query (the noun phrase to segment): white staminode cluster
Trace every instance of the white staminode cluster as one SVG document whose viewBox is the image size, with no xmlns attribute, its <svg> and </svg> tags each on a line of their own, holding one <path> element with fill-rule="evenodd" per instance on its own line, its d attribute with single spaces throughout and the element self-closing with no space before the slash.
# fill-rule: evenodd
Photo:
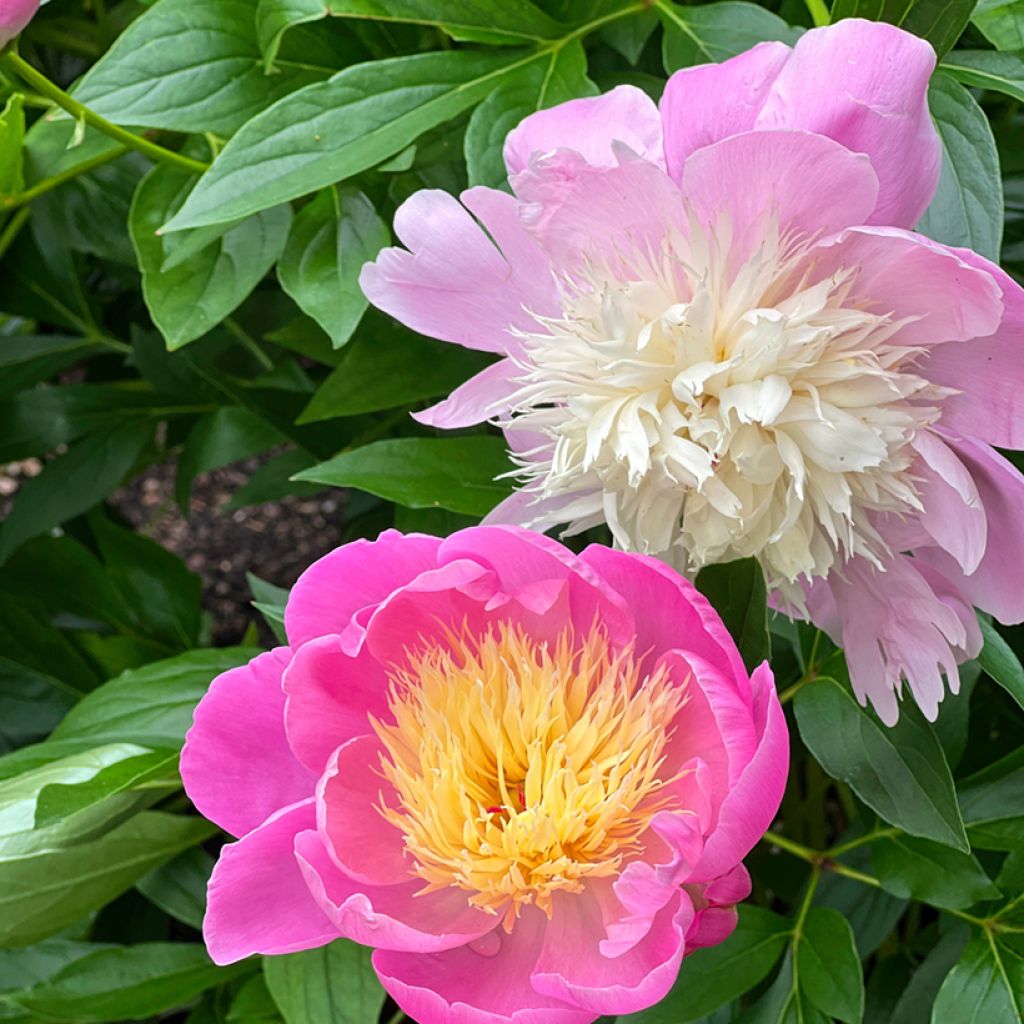
<svg viewBox="0 0 1024 1024">
<path fill-rule="evenodd" d="M 727 224 L 704 232 L 692 217 L 687 232 L 670 232 L 657 255 L 639 253 L 589 265 L 563 282 L 563 316 L 539 321 L 538 332 L 524 336 L 519 390 L 504 426 L 538 441 L 518 453 L 519 474 L 538 500 L 553 499 L 533 525 L 570 522 L 569 533 L 607 520 L 619 547 L 662 556 L 686 573 L 712 562 L 756 555 L 772 587 L 797 594 L 785 583 L 826 574 L 835 561 L 857 554 L 876 560 L 887 548 L 872 525 L 872 513 L 919 510 L 912 472 L 914 434 L 937 418 L 943 391 L 910 371 L 921 351 L 892 343 L 900 325 L 883 311 L 858 308 L 849 297 L 853 268 L 817 280 L 809 245 L 781 237 L 773 218 L 766 218 L 750 256 L 738 265 Z"/>
</svg>

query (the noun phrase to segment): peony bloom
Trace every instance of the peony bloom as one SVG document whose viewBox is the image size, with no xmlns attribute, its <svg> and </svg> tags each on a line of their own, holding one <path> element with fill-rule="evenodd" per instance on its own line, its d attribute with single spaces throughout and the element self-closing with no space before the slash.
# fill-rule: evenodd
<svg viewBox="0 0 1024 1024">
<path fill-rule="evenodd" d="M 973 252 L 942 246 L 912 231 L 937 187 L 941 154 L 925 95 L 935 56 L 929 44 L 895 27 L 853 19 L 805 33 L 794 47 L 768 42 L 724 63 L 683 69 L 669 80 L 659 107 L 631 86 L 531 115 L 508 136 L 504 152 L 514 195 L 473 187 L 456 199 L 440 191 L 420 191 L 399 208 L 394 226 L 407 249 L 389 248 L 363 270 L 362 287 L 372 302 L 421 333 L 503 357 L 418 419 L 450 429 L 492 419 L 504 427 L 522 487 L 488 519 L 573 532 L 607 521 L 618 548 L 656 555 L 689 575 L 707 563 L 753 556 L 762 565 L 775 607 L 810 618 L 845 648 L 855 690 L 892 724 L 904 683 L 931 719 L 948 684 L 958 690 L 957 664 L 979 652 L 981 639 L 972 603 L 1007 623 L 1024 620 L 1022 476 L 990 446 L 1024 445 L 1024 293 L 1004 272 Z"/>
<path fill-rule="evenodd" d="M 470 528 L 445 539 L 393 532 L 343 546 L 313 565 L 297 582 L 285 612 L 289 645 L 217 677 L 197 709 L 180 762 L 187 792 L 201 812 L 240 839 L 224 847 L 210 882 L 204 933 L 211 956 L 220 963 L 320 946 L 342 935 L 375 948 L 373 963 L 388 993 L 421 1024 L 530 1021 L 569 1024 L 645 1008 L 668 992 L 685 952 L 723 940 L 735 926 L 735 905 L 751 888 L 741 860 L 768 827 L 781 800 L 788 767 L 788 733 L 767 663 L 749 677 L 719 617 L 689 583 L 656 560 L 593 546 L 578 557 L 548 538 L 510 526 Z"/>
<path fill-rule="evenodd" d="M 0 5 L 0 49 L 20 34 L 36 14 L 40 5 L 40 0 L 1 0 Z"/>
</svg>

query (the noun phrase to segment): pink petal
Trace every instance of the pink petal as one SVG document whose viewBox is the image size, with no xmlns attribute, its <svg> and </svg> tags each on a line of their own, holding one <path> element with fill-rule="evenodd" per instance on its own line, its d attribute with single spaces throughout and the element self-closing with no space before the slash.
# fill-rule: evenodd
<svg viewBox="0 0 1024 1024">
<path fill-rule="evenodd" d="M 937 58 L 931 46 L 922 39 L 887 24 L 848 18 L 832 26 L 810 30 L 797 41 L 792 54 L 775 78 L 756 123 L 757 128 L 800 129 L 828 136 L 854 152 L 867 154 L 881 184 L 877 205 L 864 223 L 912 227 L 924 212 L 937 186 L 941 163 L 941 144 L 927 108 L 927 86 Z"/>
<path fill-rule="evenodd" d="M 207 910 L 203 926 L 204 937 L 209 954 L 215 963 L 222 965 L 240 960 L 252 954 L 281 954 L 322 946 L 339 937 L 339 932 L 317 906 L 303 880 L 294 852 L 296 833 L 311 827 L 315 820 L 314 802 L 310 799 L 284 809 L 238 841 L 223 847 L 209 883 Z"/>
<path fill-rule="evenodd" d="M 422 572 L 436 567 L 435 554 L 441 542 L 436 538 L 417 534 L 404 535 L 394 530 L 385 530 L 375 541 L 359 540 L 341 546 L 311 565 L 299 578 L 292 590 L 285 612 L 285 622 L 290 644 L 295 648 L 316 637 L 344 633 L 359 610 L 378 603 Z M 362 629 L 354 630 L 361 639 Z"/>
<path fill-rule="evenodd" d="M 295 838 L 295 855 L 313 898 L 341 934 L 355 941 L 380 949 L 425 953 L 457 948 L 492 931 L 500 919 L 470 906 L 467 893 L 454 887 L 418 896 L 425 883 L 418 879 L 399 885 L 373 886 L 350 878 L 332 861 L 317 831 L 304 831 Z"/>
<path fill-rule="evenodd" d="M 1004 313 L 1000 323 L 964 346 L 946 345 L 931 351 L 922 371 L 929 379 L 959 391 L 944 401 L 941 425 L 956 433 L 977 438 L 989 444 L 1015 449 L 1024 448 L 1024 343 L 1024 289 L 997 266 L 968 250 L 952 249 L 953 253 L 966 264 L 989 275 L 1000 289 Z"/>
<path fill-rule="evenodd" d="M 282 807 L 311 797 L 316 777 L 296 760 L 288 745 L 284 729 L 284 695 L 281 684 L 282 674 L 292 657 L 289 648 L 279 648 L 256 657 L 248 664 L 218 675 L 195 710 L 193 724 L 186 736 L 179 766 L 186 791 L 199 812 L 235 836 L 245 835 Z"/>
<path fill-rule="evenodd" d="M 415 192 L 396 212 L 395 229 L 406 248 L 386 248 L 361 271 L 360 286 L 370 302 L 419 333 L 484 351 L 505 354 L 519 350 L 519 342 L 510 329 L 529 331 L 536 328 L 530 301 L 551 279 L 547 263 L 537 250 L 529 262 L 512 263 L 483 229 L 490 230 L 489 218 L 481 215 L 480 224 L 458 200 L 441 190 Z M 500 226 L 507 229 L 514 206 L 513 198 L 497 193 L 488 208 L 501 211 Z M 477 190 L 472 190 L 478 211 L 486 209 Z M 469 192 L 462 199 L 474 202 Z"/>
<path fill-rule="evenodd" d="M 734 231 L 735 245 L 743 255 L 755 250 L 763 234 L 766 214 L 774 213 L 783 232 L 809 237 L 863 223 L 875 206 L 879 182 L 866 156 L 853 153 L 829 138 L 803 131 L 774 131 L 753 131 L 731 136 L 695 152 L 683 166 L 681 188 L 703 224 L 712 227 L 724 218 Z"/>
<path fill-rule="evenodd" d="M 1024 622 L 1024 586 L 1021 581 L 1021 568 L 1024 564 L 1024 531 L 1020 528 L 1024 520 L 1024 477 L 1013 465 L 987 445 L 972 439 L 947 437 L 948 442 L 970 474 L 977 488 L 988 524 L 988 534 L 993 540 L 974 572 L 966 576 L 949 556 L 934 547 L 916 551 L 914 555 L 936 568 L 955 585 L 967 601 L 992 614 L 1002 623 Z"/>
<path fill-rule="evenodd" d="M 589 566 L 617 593 L 632 612 L 636 623 L 636 647 L 639 652 L 650 651 L 656 656 L 679 647 L 710 662 L 727 678 L 736 680 L 741 693 L 750 693 L 746 685 L 747 673 L 735 643 L 716 612 L 692 584 L 662 562 L 652 557 L 636 554 L 627 554 L 595 543 L 584 550 L 579 559 Z"/>
<path fill-rule="evenodd" d="M 495 417 L 507 409 L 507 399 L 521 387 L 516 378 L 519 372 L 511 359 L 502 359 L 483 370 L 455 389 L 446 399 L 423 411 L 412 413 L 412 418 L 423 424 L 444 429 L 454 429 L 470 426 Z"/>
<path fill-rule="evenodd" d="M 703 856 L 689 877 L 690 882 L 710 881 L 734 869 L 767 830 L 774 818 L 781 802 L 789 767 L 789 741 L 786 721 L 776 693 L 773 676 L 765 662 L 751 676 L 754 724 L 759 740 L 757 749 L 721 806 L 716 829 L 707 839 Z"/>
<path fill-rule="evenodd" d="M 662 122 L 655 104 L 641 89 L 628 85 L 621 85 L 600 96 L 576 99 L 528 116 L 507 136 L 504 148 L 505 163 L 510 176 L 525 170 L 534 154 L 544 154 L 557 149 L 575 150 L 590 164 L 597 167 L 610 167 L 616 163 L 612 148 L 613 141 L 624 143 L 635 153 L 652 162 L 663 166 L 662 145 Z"/>
<path fill-rule="evenodd" d="M 442 953 L 419 954 L 378 951 L 373 955 L 373 964 L 384 987 L 406 1013 L 423 1024 L 590 1024 L 595 1015 L 574 1005 L 540 994 L 531 986 L 530 974 L 540 952 L 546 921 L 541 911 L 527 907 L 509 935 L 499 928 L 477 942 Z"/>
<path fill-rule="evenodd" d="M 347 740 L 373 732 L 368 715 L 383 719 L 390 718 L 387 700 L 389 681 L 386 671 L 364 646 L 356 655 L 347 654 L 339 636 L 326 636 L 309 641 L 298 650 L 284 676 L 285 705 L 284 723 L 288 741 L 296 759 L 317 775 L 322 773 L 336 749 Z"/>
<path fill-rule="evenodd" d="M 921 457 L 915 465 L 914 474 L 918 479 L 918 492 L 924 511 L 918 515 L 919 521 L 938 546 L 953 556 L 965 574 L 971 575 L 984 557 L 988 534 L 988 520 L 974 480 L 965 465 L 936 433 L 922 430 L 914 439 L 913 446 Z"/>
<path fill-rule="evenodd" d="M 684 163 L 693 152 L 716 141 L 753 129 L 772 84 L 791 53 L 791 48 L 780 42 L 765 42 L 719 64 L 708 64 L 679 70 L 669 78 L 659 105 L 665 133 L 665 155 L 668 171 L 674 180 L 680 180 Z"/>
<path fill-rule="evenodd" d="M 738 916 L 735 906 L 728 907 L 708 907 L 697 913 L 686 936 L 687 953 L 697 949 L 720 944 L 732 934 L 738 922 Z"/>
<path fill-rule="evenodd" d="M 840 270 L 855 270 L 849 297 L 875 313 L 892 315 L 893 320 L 912 318 L 895 336 L 899 344 L 932 347 L 948 341 L 958 342 L 990 334 L 998 328 L 1002 314 L 1000 291 L 991 273 L 963 258 L 963 251 L 950 249 L 914 233 L 894 228 L 853 227 L 821 242 L 811 252 L 813 273 L 818 280 Z M 925 374 L 936 380 L 933 369 L 937 349 L 923 365 Z"/>
<path fill-rule="evenodd" d="M 380 770 L 382 747 L 377 737 L 367 735 L 350 739 L 336 751 L 317 787 L 317 827 L 329 855 L 345 874 L 358 882 L 366 882 L 376 886 L 407 883 L 411 876 L 412 862 L 406 857 L 402 834 L 376 809 L 383 804 L 393 808 L 400 805 L 397 794 Z"/>
<path fill-rule="evenodd" d="M 22 32 L 35 15 L 40 5 L 40 0 L 5 0 L 0 11 L 0 49 Z"/>
<path fill-rule="evenodd" d="M 648 933 L 642 941 L 615 958 L 602 957 L 599 948 L 604 927 L 600 902 L 585 895 L 567 897 L 557 901 L 552 918 L 547 927 L 543 947 L 533 975 L 533 986 L 539 992 L 574 1003 L 597 1014 L 622 1014 L 636 1012 L 654 1004 L 666 995 L 677 975 L 684 951 L 684 937 L 694 911 L 685 893 L 679 891 L 656 916 Z"/>
</svg>

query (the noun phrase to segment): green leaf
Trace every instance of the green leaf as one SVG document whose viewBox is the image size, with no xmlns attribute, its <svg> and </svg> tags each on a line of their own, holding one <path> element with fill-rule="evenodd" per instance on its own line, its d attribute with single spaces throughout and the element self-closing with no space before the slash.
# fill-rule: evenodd
<svg viewBox="0 0 1024 1024">
<path fill-rule="evenodd" d="M 971 15 L 975 0 L 835 0 L 831 9 L 831 19 L 834 23 L 844 18 L 857 17 L 894 24 L 930 42 L 940 57 L 951 49 L 962 33 Z"/>
<path fill-rule="evenodd" d="M 974 25 L 999 51 L 1010 51 L 1024 49 L 1024 0 L 979 0 L 974 9 L 971 19 Z"/>
<path fill-rule="evenodd" d="M 225 1024 L 256 1024 L 261 1021 L 267 1024 L 281 1024 L 282 1018 L 261 974 L 245 982 L 228 1009 Z"/>
<path fill-rule="evenodd" d="M 389 409 L 445 395 L 488 365 L 491 360 L 482 354 L 454 345 L 426 339 L 380 317 L 375 317 L 346 349 L 339 364 L 324 381 L 300 415 L 298 423 L 307 423 Z"/>
<path fill-rule="evenodd" d="M 338 940 L 322 948 L 293 954 L 265 958 L 263 962 L 264 976 L 267 986 L 287 1024 L 366 1024 L 376 1020 L 384 1002 L 385 994 L 371 965 L 371 949 L 346 940 Z"/>
<path fill-rule="evenodd" d="M 935 196 L 918 225 L 918 230 L 939 242 L 973 249 L 991 260 L 998 261 L 1001 243 L 1003 219 L 1003 196 L 998 155 L 988 119 L 967 89 L 944 72 L 938 71 L 933 76 L 929 90 L 929 105 L 943 145 L 943 160 L 940 180 Z"/>
<path fill-rule="evenodd" d="M 329 75 L 333 68 L 307 66 L 281 67 L 276 75 L 264 73 L 251 0 L 161 0 L 130 25 L 82 80 L 74 93 L 75 99 L 119 124 L 187 132 L 212 132 L 228 136 L 255 115 L 286 94 Z"/>
<path fill-rule="evenodd" d="M 287 644 L 287 637 L 285 629 L 285 608 L 289 594 L 287 590 L 269 583 L 248 572 L 246 578 L 254 599 L 251 604 L 262 614 L 280 644 Z"/>
<path fill-rule="evenodd" d="M 846 688 L 835 679 L 822 677 L 800 690 L 793 701 L 802 739 L 819 762 L 831 776 L 849 784 L 860 798 L 882 817 L 912 835 L 931 839 L 967 853 L 969 848 L 948 764 L 933 729 L 910 702 L 903 703 L 897 725 L 886 729 L 869 710 L 860 707 Z"/>
<path fill-rule="evenodd" d="M 982 50 L 957 50 L 948 54 L 941 64 L 942 69 L 967 86 L 1000 92 L 1019 101 L 1024 101 L 1024 52 L 998 52 Z"/>
<path fill-rule="evenodd" d="M 897 896 L 916 899 L 944 909 L 964 909 L 981 900 L 997 898 L 1000 893 L 975 857 L 924 839 L 896 835 L 880 838 L 871 845 L 872 864 L 884 888 Z"/>
<path fill-rule="evenodd" d="M 597 89 L 587 77 L 587 58 L 581 41 L 575 40 L 565 46 L 551 51 L 546 62 L 525 67 L 496 89 L 473 111 L 466 132 L 464 145 L 469 184 L 499 188 L 503 185 L 507 176 L 502 153 L 504 139 L 521 120 L 533 112 L 579 97 L 593 95 Z"/>
<path fill-rule="evenodd" d="M 278 275 L 284 291 L 328 333 L 336 349 L 348 341 L 366 309 L 367 301 L 357 282 L 364 263 L 373 260 L 390 239 L 388 229 L 365 194 L 355 189 L 331 187 L 320 194 L 295 216 L 278 268 Z"/>
<path fill-rule="evenodd" d="M 1024 669 L 1013 650 L 992 624 L 984 619 L 978 618 L 984 640 L 984 645 L 978 657 L 978 661 L 985 672 L 1009 693 L 1020 706 L 1024 709 Z"/>
<path fill-rule="evenodd" d="M 222 508 L 223 513 L 253 505 L 279 500 L 290 495 L 307 497 L 319 492 L 320 488 L 315 485 L 293 482 L 291 477 L 316 464 L 316 457 L 301 449 L 291 449 L 272 458 L 255 470 Z"/>
<path fill-rule="evenodd" d="M 777 40 L 793 43 L 799 33 L 778 16 L 755 4 L 734 0 L 691 7 L 683 7 L 665 0 L 656 3 L 664 27 L 663 60 L 665 69 L 669 74 L 680 68 L 698 64 L 724 61 L 764 41 Z"/>
<path fill-rule="evenodd" d="M 213 965 L 201 944 L 152 942 L 121 948 L 101 949 L 68 965 L 47 981 L 7 997 L 13 1004 L 56 1021 L 101 1022 L 144 1019 L 184 1005 L 206 990 L 252 969 L 244 962 L 224 968 Z"/>
<path fill-rule="evenodd" d="M 62 335 L 36 335 L 12 334 L 0 336 L 0 367 L 3 371 L 0 377 L 0 395 L 8 395 L 55 375 L 68 366 L 97 351 L 99 346 L 86 338 Z"/>
<path fill-rule="evenodd" d="M 1024 749 L 1018 749 L 966 779 L 959 786 L 960 802 L 972 845 L 987 849 L 1014 851 L 1024 843 Z"/>
<path fill-rule="evenodd" d="M 931 1021 L 935 1024 L 1018 1024 L 1024 1019 L 1024 951 L 1020 947 L 1019 936 L 1005 938 L 991 930 L 969 941 L 960 959 L 947 976 L 935 1001 Z"/>
<path fill-rule="evenodd" d="M 143 280 L 143 293 L 152 317 L 170 349 L 177 349 L 204 335 L 240 305 L 278 259 L 284 247 L 290 223 L 290 210 L 286 207 L 269 208 L 247 219 L 208 243 L 186 261 L 165 269 L 165 246 L 157 230 L 179 208 L 196 177 L 165 165 L 158 165 L 142 180 L 135 194 L 130 213 L 130 228 Z"/>
<path fill-rule="evenodd" d="M 148 422 L 130 421 L 96 431 L 47 464 L 41 473 L 24 484 L 0 532 L 0 564 L 25 541 L 49 530 L 62 522 L 86 511 L 104 499 L 121 484 L 152 437 L 152 427 Z"/>
<path fill-rule="evenodd" d="M 492 436 L 386 439 L 346 452 L 299 474 L 296 479 L 343 487 L 353 487 L 412 508 L 438 507 L 471 515 L 484 515 L 511 492 L 507 483 L 496 478 L 510 469 L 504 441 Z"/>
<path fill-rule="evenodd" d="M 546 51 L 526 54 L 517 51 L 494 53 L 465 50 L 421 54 L 371 62 L 347 68 L 328 81 L 304 88 L 251 120 L 232 138 L 176 215 L 163 228 L 168 232 L 234 220 L 349 178 L 399 152 L 422 133 L 461 114 L 498 88 L 516 70 L 546 59 Z"/>
<path fill-rule="evenodd" d="M 25 948 L 0 950 L 0 993 L 26 988 L 48 979 L 70 964 L 101 949 L 109 947 L 104 944 L 63 939 L 50 939 Z M 0 1019 L 7 1019 L 1 1012 Z"/>
<path fill-rule="evenodd" d="M 804 921 L 801 933 L 795 948 L 795 967 L 800 986 L 812 1003 L 830 1016 L 851 1024 L 860 1024 L 864 1013 L 864 985 L 861 966 L 850 925 L 842 915 L 833 909 L 822 907 L 812 907 Z"/>
<path fill-rule="evenodd" d="M 644 1011 L 619 1018 L 621 1024 L 677 1024 L 698 1019 L 743 994 L 765 977 L 778 960 L 786 946 L 789 934 L 787 921 L 779 915 L 755 906 L 746 904 L 739 907 L 739 920 L 735 931 L 722 944 L 699 949 L 684 960 L 677 982 L 661 1002 Z"/>
<path fill-rule="evenodd" d="M 850 923 L 860 958 L 865 959 L 884 943 L 906 910 L 908 902 L 876 887 L 867 887 L 859 881 L 827 872 L 822 877 L 815 895 L 816 904 L 835 909 Z M 859 848 L 842 858 L 854 868 L 865 870 L 869 868 L 869 857 L 867 849 Z"/>
<path fill-rule="evenodd" d="M 705 567 L 698 574 L 695 585 L 711 603 L 722 618 L 731 635 L 736 642 L 748 671 L 752 671 L 772 654 L 767 614 L 767 594 L 763 571 L 756 559 L 750 558 Z"/>
<path fill-rule="evenodd" d="M 7 100 L 6 104 L 0 114 L 0 195 L 19 193 L 24 186 L 23 161 L 22 149 L 25 135 L 25 122 L 23 108 L 24 97 L 19 93 L 14 93 Z"/>
<path fill-rule="evenodd" d="M 794 968 L 794 958 L 791 950 L 784 959 L 782 968 L 770 987 L 758 1001 L 742 1018 L 743 1024 L 828 1024 L 829 1020 L 810 1000 L 801 986 Z"/>
<path fill-rule="evenodd" d="M 968 937 L 968 928 L 961 926 L 952 929 L 942 936 L 921 962 L 901 995 L 892 1007 L 892 1015 L 888 1024 L 928 1024 L 935 999 L 944 980 L 961 955 Z"/>
<path fill-rule="evenodd" d="M 98 838 L 63 849 L 44 851 L 28 856 L 0 858 L 0 947 L 25 945 L 60 931 L 130 888 L 138 878 L 162 862 L 215 833 L 216 827 L 198 818 L 177 816 L 155 812 L 143 812 Z"/>
<path fill-rule="evenodd" d="M 136 882 L 135 888 L 160 909 L 177 920 L 199 931 L 205 913 L 207 887 L 214 864 L 213 858 L 199 847 L 193 847 L 145 875 Z"/>
</svg>

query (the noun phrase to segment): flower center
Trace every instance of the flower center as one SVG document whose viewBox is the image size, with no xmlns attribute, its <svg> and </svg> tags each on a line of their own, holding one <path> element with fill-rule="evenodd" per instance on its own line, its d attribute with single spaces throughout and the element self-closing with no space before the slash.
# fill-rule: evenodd
<svg viewBox="0 0 1024 1024">
<path fill-rule="evenodd" d="M 563 498 L 556 511 L 533 525 L 571 522 L 570 532 L 607 519 L 619 547 L 662 555 L 687 572 L 716 561 L 755 555 L 773 588 L 827 573 L 837 558 L 859 554 L 877 561 L 887 549 L 872 525 L 872 514 L 920 508 L 911 472 L 914 434 L 936 419 L 944 392 L 910 371 L 921 351 L 892 343 L 901 325 L 884 312 L 869 312 L 850 301 L 851 269 L 816 280 L 809 245 L 782 237 L 772 219 L 765 220 L 757 243 L 743 263 L 733 254 L 727 226 L 704 232 L 691 218 L 689 234 L 669 233 L 659 254 L 592 264 L 563 284 L 563 317 L 539 320 L 541 330 L 523 337 L 521 385 L 505 427 L 543 436 L 544 443 L 518 455 L 521 477 L 538 499 Z"/>
<path fill-rule="evenodd" d="M 509 929 L 523 904 L 533 903 L 550 914 L 554 892 L 581 892 L 587 879 L 618 874 L 623 858 L 642 849 L 642 837 L 655 813 L 673 804 L 664 762 L 672 720 L 685 701 L 685 689 L 661 670 L 644 676 L 631 650 L 614 652 L 600 628 L 581 639 L 568 630 L 554 644 L 538 643 L 513 626 L 502 626 L 482 637 L 452 634 L 447 643 L 411 657 L 409 667 L 394 676 L 389 702 L 395 724 L 373 723 L 384 747 L 381 771 L 397 792 L 398 806 L 380 806 L 380 813 L 400 830 L 426 893 L 453 885 L 468 891 L 470 903 L 490 913 L 503 913 Z"/>
</svg>

